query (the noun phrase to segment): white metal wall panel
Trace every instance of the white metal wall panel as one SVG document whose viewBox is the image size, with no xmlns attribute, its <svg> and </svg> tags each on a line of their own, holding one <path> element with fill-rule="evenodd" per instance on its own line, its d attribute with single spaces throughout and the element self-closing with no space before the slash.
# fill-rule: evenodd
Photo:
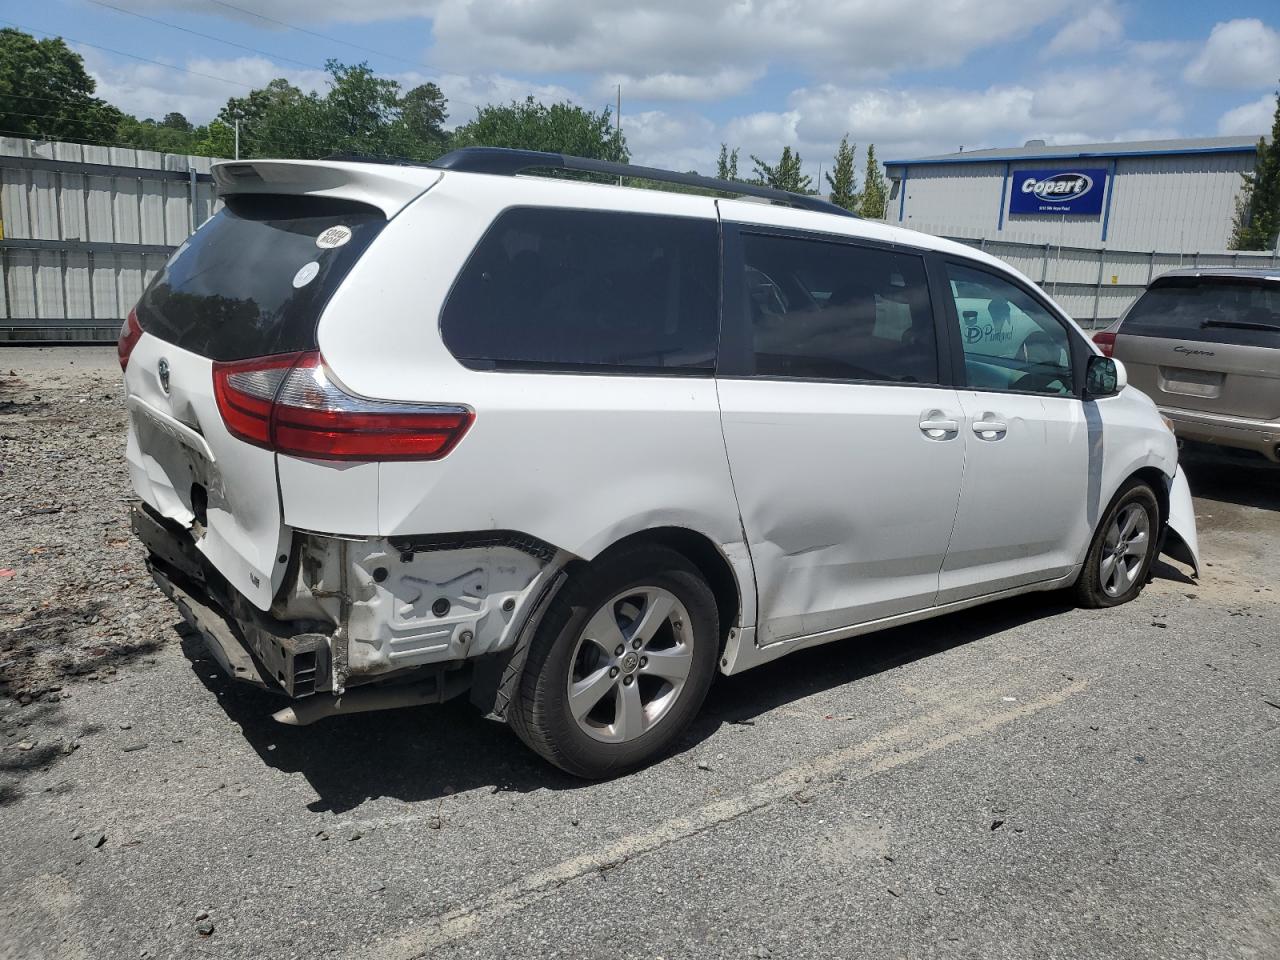
<svg viewBox="0 0 1280 960">
<path fill-rule="evenodd" d="M 91 327 L 99 332 L 112 331 L 165 261 L 165 254 L 80 248 L 77 244 L 143 244 L 174 248 L 220 207 L 212 182 L 190 182 L 191 170 L 207 176 L 215 160 L 120 148 L 0 137 L 0 155 L 136 168 L 138 173 L 107 176 L 73 170 L 0 169 L 0 210 L 6 242 L 0 249 L 0 320 L 18 321 L 17 326 L 39 325 L 54 335 L 60 326 Z M 22 241 L 68 242 L 64 249 L 23 248 Z M 0 324 L 0 340 L 5 338 L 4 324 Z"/>
<path fill-rule="evenodd" d="M 93 318 L 91 282 L 92 254 L 67 250 L 63 255 L 65 263 L 63 278 L 65 301 L 65 318 L 69 320 L 87 320 Z"/>
<path fill-rule="evenodd" d="M 36 307 L 34 252 L 27 250 L 5 250 L 5 277 L 10 316 L 16 318 L 36 317 Z"/>
<path fill-rule="evenodd" d="M 128 308 L 122 308 L 119 300 L 117 278 L 118 267 L 116 263 L 118 256 L 107 257 L 96 256 L 93 270 L 90 279 L 90 288 L 93 317 L 98 318 L 117 319 L 127 315 Z"/>
<path fill-rule="evenodd" d="M 1243 175 L 1252 172 L 1255 160 L 1250 154 L 1221 154 L 1123 159 L 1118 161 L 1107 244 L 1122 248 L 1188 252 L 1225 249 L 1229 242 L 1236 202 L 1243 185 Z"/>
<path fill-rule="evenodd" d="M 62 278 L 62 254 L 58 251 L 35 251 L 35 286 L 37 317 L 43 319 L 61 319 L 65 313 Z"/>
<path fill-rule="evenodd" d="M 914 229 L 945 224 L 953 233 L 970 229 L 994 228 L 999 211 L 1004 165 L 1000 164 L 959 164 L 910 167 L 906 180 L 899 188 L 906 194 L 900 206 L 902 218 L 898 219 L 897 201 L 890 201 L 888 222 Z"/>
<path fill-rule="evenodd" d="M 1249 153 L 1201 153 L 1164 156 L 1115 158 L 1115 172 L 1109 176 L 1111 197 L 1108 215 L 1088 216 L 1008 214 L 1008 207 L 1015 174 L 1021 170 L 1071 167 L 1072 161 L 1030 160 L 1009 162 L 1010 178 L 1005 182 L 1003 161 L 908 166 L 906 175 L 902 225 L 941 236 L 1101 248 L 1106 223 L 1106 246 L 1127 249 L 1186 252 L 1224 249 L 1229 241 L 1236 200 L 1243 185 L 1242 175 L 1252 171 L 1255 157 Z M 1110 158 L 1083 158 L 1075 165 L 1109 168 Z M 889 222 L 898 222 L 896 209 L 890 209 Z"/>
</svg>

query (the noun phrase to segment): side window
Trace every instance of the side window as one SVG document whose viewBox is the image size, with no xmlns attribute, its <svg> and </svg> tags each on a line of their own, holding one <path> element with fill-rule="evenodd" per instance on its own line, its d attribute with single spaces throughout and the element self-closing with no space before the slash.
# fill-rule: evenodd
<svg viewBox="0 0 1280 960">
<path fill-rule="evenodd" d="M 938 377 L 935 328 L 923 260 L 914 255 L 804 238 L 745 234 L 743 279 L 757 375 L 815 379 L 936 384 Z"/>
<path fill-rule="evenodd" d="M 499 216 L 476 248 L 459 277 L 440 317 L 444 345 L 465 365 L 479 369 L 563 369 L 711 375 L 714 370 L 719 321 L 718 226 L 711 220 L 608 212 L 529 207 L 509 209 Z"/>
<path fill-rule="evenodd" d="M 1016 285 L 991 273 L 950 263 L 947 268 L 958 319 L 968 385 L 974 389 L 1023 391 L 1069 396 L 1073 391 L 1070 339 L 1066 327 L 1044 307 Z"/>
</svg>

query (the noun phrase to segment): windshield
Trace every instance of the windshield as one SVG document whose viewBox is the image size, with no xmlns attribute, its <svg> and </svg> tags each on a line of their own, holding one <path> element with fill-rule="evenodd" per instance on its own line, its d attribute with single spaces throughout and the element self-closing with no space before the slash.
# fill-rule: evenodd
<svg viewBox="0 0 1280 960">
<path fill-rule="evenodd" d="M 1280 281 L 1263 278 L 1225 277 L 1172 277 L 1158 280 L 1135 304 L 1121 326 L 1120 334 L 1280 348 Z"/>
<path fill-rule="evenodd" d="M 366 205 L 323 198 L 291 196 L 227 197 L 225 206 L 178 249 L 145 292 L 136 309 L 139 322 L 147 332 L 180 347 L 216 360 L 234 360 L 316 348 L 316 325 L 326 301 L 386 221 L 380 211 Z"/>
</svg>

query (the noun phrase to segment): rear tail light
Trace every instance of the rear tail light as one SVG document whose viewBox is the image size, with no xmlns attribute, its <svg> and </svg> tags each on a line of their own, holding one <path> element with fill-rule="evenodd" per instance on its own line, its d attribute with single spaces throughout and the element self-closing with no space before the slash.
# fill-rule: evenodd
<svg viewBox="0 0 1280 960">
<path fill-rule="evenodd" d="M 319 352 L 306 352 L 242 361 L 214 363 L 214 390 L 219 410 L 229 431 L 242 440 L 284 454 L 311 459 L 372 461 L 387 460 L 436 460 L 451 452 L 475 418 L 471 410 L 460 406 L 402 403 L 364 399 L 347 393 L 331 380 Z"/>
<path fill-rule="evenodd" d="M 1113 356 L 1115 342 L 1117 334 L 1111 331 L 1101 331 L 1093 335 L 1093 341 L 1099 348 L 1103 355 L 1109 357 Z"/>
<path fill-rule="evenodd" d="M 134 348 L 141 337 L 143 332 L 136 315 L 136 309 L 131 309 L 121 327 L 117 345 L 119 363 L 123 371 L 127 369 L 129 358 Z"/>
</svg>

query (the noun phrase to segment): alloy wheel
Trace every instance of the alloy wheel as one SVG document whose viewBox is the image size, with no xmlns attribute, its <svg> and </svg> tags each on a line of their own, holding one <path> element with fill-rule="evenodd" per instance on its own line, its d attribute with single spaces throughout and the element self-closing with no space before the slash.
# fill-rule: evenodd
<svg viewBox="0 0 1280 960">
<path fill-rule="evenodd" d="M 612 743 L 629 742 L 649 731 L 667 715 L 683 691 L 693 665 L 694 638 L 688 612 L 673 593 L 657 586 L 640 586 L 618 594 L 596 610 L 581 631 L 569 664 L 568 697 L 569 711 L 582 731 L 595 740 Z"/>
<path fill-rule="evenodd" d="M 1141 573 L 1151 547 L 1151 525 L 1147 510 L 1140 503 L 1129 503 L 1118 512 L 1108 529 L 1104 539 L 1099 568 L 1099 576 L 1104 592 L 1111 597 L 1118 597 L 1130 590 Z"/>
</svg>

